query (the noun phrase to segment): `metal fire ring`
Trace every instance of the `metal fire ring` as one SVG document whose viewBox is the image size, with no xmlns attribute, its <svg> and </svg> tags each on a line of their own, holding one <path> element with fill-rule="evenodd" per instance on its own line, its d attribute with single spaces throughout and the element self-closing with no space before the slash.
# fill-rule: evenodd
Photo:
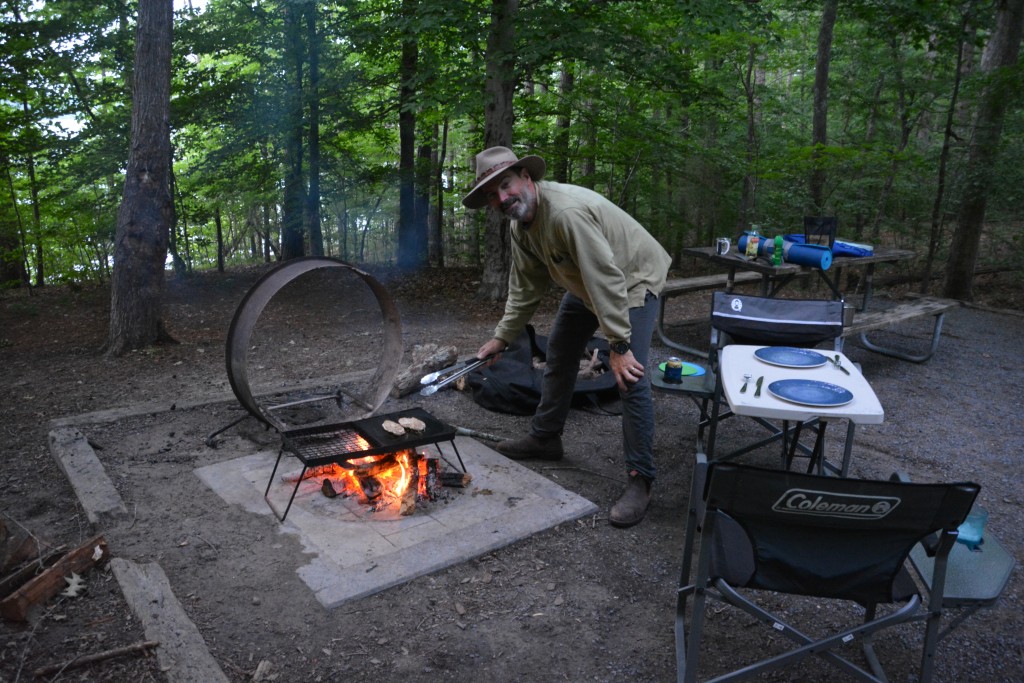
<svg viewBox="0 0 1024 683">
<path fill-rule="evenodd" d="M 367 273 L 337 259 L 322 257 L 306 257 L 287 261 L 263 275 L 245 295 L 237 308 L 229 329 L 226 346 L 226 364 L 229 380 L 235 396 L 246 410 L 259 420 L 279 430 L 287 427 L 253 397 L 249 382 L 247 355 L 253 330 L 260 315 L 269 301 L 285 286 L 300 276 L 316 269 L 342 268 L 357 274 L 373 292 L 381 309 L 384 326 L 384 338 L 381 348 L 381 356 L 366 396 L 357 397 L 360 403 L 369 408 L 366 412 L 350 418 L 354 420 L 370 416 L 383 404 L 396 380 L 403 351 L 399 313 L 389 293 L 382 284 Z"/>
</svg>

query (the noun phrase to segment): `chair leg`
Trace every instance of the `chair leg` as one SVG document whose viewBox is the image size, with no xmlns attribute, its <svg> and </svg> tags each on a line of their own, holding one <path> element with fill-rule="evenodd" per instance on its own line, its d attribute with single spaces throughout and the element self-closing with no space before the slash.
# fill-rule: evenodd
<svg viewBox="0 0 1024 683">
<path fill-rule="evenodd" d="M 702 547 L 699 556 L 695 584 L 681 587 L 677 596 L 677 607 L 675 623 L 675 639 L 677 666 L 677 683 L 694 683 L 696 679 L 699 654 L 703 631 L 711 551 Z M 691 614 L 689 640 L 687 640 L 686 625 L 686 598 L 692 592 L 694 597 Z M 709 524 L 714 524 L 714 520 L 709 520 Z"/>
<path fill-rule="evenodd" d="M 698 453 L 691 478 L 691 486 L 689 495 L 685 536 L 681 572 L 678 586 L 682 588 L 690 583 L 693 551 L 697 544 L 696 540 L 704 510 L 703 499 L 703 491 L 706 480 L 708 463 L 705 455 Z"/>
</svg>

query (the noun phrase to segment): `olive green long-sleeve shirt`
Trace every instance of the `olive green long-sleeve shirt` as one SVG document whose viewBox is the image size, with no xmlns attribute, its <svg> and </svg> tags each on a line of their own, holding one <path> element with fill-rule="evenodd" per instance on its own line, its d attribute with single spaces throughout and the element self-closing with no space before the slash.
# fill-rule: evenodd
<svg viewBox="0 0 1024 683">
<path fill-rule="evenodd" d="M 664 286 L 671 258 L 661 245 L 632 217 L 600 194 L 579 186 L 542 181 L 535 183 L 539 204 L 530 226 L 521 226 L 514 222 L 511 231 L 513 249 L 508 296 L 504 315 L 493 336 L 508 342 L 515 339 L 533 315 L 549 285 L 553 282 L 580 298 L 598 318 L 600 328 L 610 342 L 630 341 L 629 308 L 643 306 L 647 290 L 658 296 Z"/>
</svg>

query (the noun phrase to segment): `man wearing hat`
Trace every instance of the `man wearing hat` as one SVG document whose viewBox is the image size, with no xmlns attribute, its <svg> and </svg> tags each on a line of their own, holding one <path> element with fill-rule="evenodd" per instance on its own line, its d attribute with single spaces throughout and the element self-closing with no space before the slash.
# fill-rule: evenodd
<svg viewBox="0 0 1024 683">
<path fill-rule="evenodd" d="M 520 159 L 506 147 L 491 147 L 476 156 L 477 177 L 472 190 L 461 200 L 468 209 L 491 207 L 511 219 L 512 263 L 505 312 L 491 339 L 478 350 L 478 359 L 501 351 L 522 332 L 552 281 L 566 290 L 549 335 L 541 399 L 526 437 L 500 442 L 495 449 L 511 459 L 559 460 L 563 455 L 561 435 L 569 411 L 582 353 L 599 327 L 611 346 L 610 364 L 618 385 L 623 407 L 623 444 L 628 482 L 624 492 L 608 513 L 611 524 L 627 528 L 641 521 L 647 509 L 655 473 L 653 457 L 654 417 L 651 383 L 645 373 L 658 312 L 657 297 L 664 285 L 671 259 L 658 242 L 631 216 L 600 194 L 582 187 L 542 180 L 547 166 L 541 157 L 529 155 Z"/>
</svg>

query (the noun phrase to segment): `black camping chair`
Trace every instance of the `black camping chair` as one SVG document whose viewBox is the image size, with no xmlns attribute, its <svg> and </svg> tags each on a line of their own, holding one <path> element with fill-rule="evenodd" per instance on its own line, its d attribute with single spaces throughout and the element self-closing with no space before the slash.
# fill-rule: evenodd
<svg viewBox="0 0 1024 683">
<path fill-rule="evenodd" d="M 677 599 L 676 626 L 677 679 L 687 683 L 697 680 L 699 655 L 713 636 L 705 622 L 708 599 L 737 608 L 794 644 L 792 649 L 746 665 L 713 680 L 737 680 L 789 665 L 814 655 L 862 681 L 886 681 L 885 674 L 871 644 L 874 634 L 898 624 L 925 621 L 919 680 L 925 683 L 931 679 L 938 641 L 947 559 L 958 531 L 981 487 L 973 483 L 926 484 L 848 479 L 750 467 L 732 463 L 712 463 L 707 470 L 707 485 L 703 494 L 705 513 L 695 580 L 682 576 Z M 774 613 L 760 603 L 782 601 L 793 595 L 856 602 L 864 608 L 864 620 L 817 639 L 789 623 L 793 605 L 787 604 Z M 904 564 L 909 552 L 920 540 L 937 533 L 933 578 L 927 608 Z M 835 650 L 855 641 L 861 644 L 870 672 L 850 659 L 851 654 Z M 822 610 L 815 612 L 815 624 L 820 626 Z M 839 610 L 830 610 L 830 621 L 838 618 Z M 688 598 L 694 599 L 687 615 Z"/>
<path fill-rule="evenodd" d="M 783 442 L 783 465 L 788 467 L 793 454 L 798 451 L 810 457 L 812 451 L 798 443 L 800 429 L 818 421 L 793 426 L 784 421 L 781 428 L 776 423 L 760 418 L 751 418 L 769 431 L 768 436 L 724 455 L 716 455 L 715 451 L 719 424 L 733 415 L 724 401 L 721 374 L 720 351 L 729 344 L 781 345 L 810 348 L 830 340 L 837 351 L 843 328 L 843 301 L 770 298 L 715 291 L 712 298 L 711 319 L 711 365 L 716 380 L 712 395 L 701 397 L 701 420 L 698 426 L 698 450 L 707 454 L 709 461 L 729 460 L 779 440 Z M 797 438 L 796 448 L 790 448 L 790 437 Z M 853 440 L 850 432 L 847 440 Z"/>
<path fill-rule="evenodd" d="M 805 244 L 819 244 L 833 248 L 837 234 L 837 218 L 833 216 L 804 216 L 803 220 Z"/>
<path fill-rule="evenodd" d="M 794 456 L 798 454 L 809 458 L 808 471 L 820 464 L 822 469 L 833 469 L 827 463 L 814 461 L 815 450 L 799 442 L 803 427 L 821 427 L 818 420 L 792 425 L 787 421 L 779 423 L 762 418 L 750 418 L 768 431 L 767 436 L 725 454 L 715 452 L 719 424 L 734 415 L 724 399 L 720 351 L 730 343 L 798 346 L 809 347 L 831 339 L 835 345 L 842 332 L 843 320 L 843 301 L 778 299 L 724 292 L 713 292 L 711 311 L 711 340 L 710 367 L 703 382 L 682 385 L 681 392 L 690 396 L 698 408 L 697 447 L 698 462 L 727 461 L 781 440 L 781 465 L 788 469 Z M 697 464 L 692 474 L 687 516 L 684 576 L 689 577 L 689 563 L 699 519 L 703 513 L 701 504 L 704 482 L 703 469 Z M 855 426 L 851 421 L 847 430 L 845 463 L 837 472 L 845 477 Z"/>
</svg>

